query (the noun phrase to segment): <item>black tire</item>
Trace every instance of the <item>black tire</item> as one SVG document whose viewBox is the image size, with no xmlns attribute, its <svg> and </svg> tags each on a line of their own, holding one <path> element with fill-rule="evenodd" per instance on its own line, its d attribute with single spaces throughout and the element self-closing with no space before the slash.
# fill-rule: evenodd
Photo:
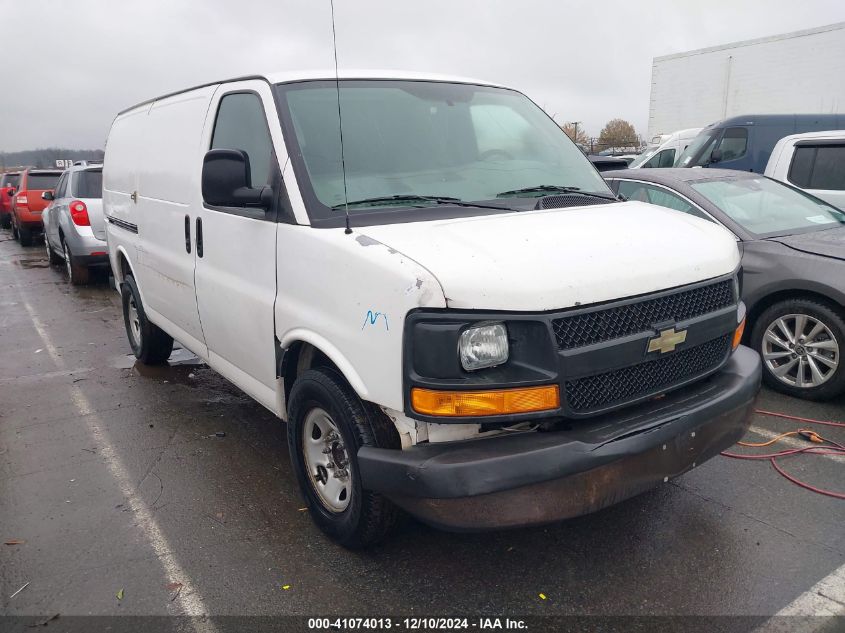
<svg viewBox="0 0 845 633">
<path fill-rule="evenodd" d="M 14 220 L 10 214 L 10 218 L 11 230 L 13 239 L 17 240 L 18 238 L 18 233 L 17 226 Z"/>
<path fill-rule="evenodd" d="M 45 232 L 44 238 L 46 250 L 49 264 L 54 266 L 59 264 L 63 262 L 62 257 L 55 253 Z"/>
<path fill-rule="evenodd" d="M 78 262 L 71 252 L 66 242 L 62 238 L 62 245 L 65 267 L 68 279 L 72 285 L 79 286 L 88 284 L 90 276 L 89 268 L 85 265 Z"/>
<path fill-rule="evenodd" d="M 10 229 L 11 225 L 11 214 L 2 214 L 0 217 L 0 228 Z"/>
<path fill-rule="evenodd" d="M 773 389 L 795 397 L 812 400 L 827 400 L 845 392 L 845 364 L 841 355 L 845 352 L 845 322 L 841 313 L 824 303 L 812 299 L 797 298 L 781 301 L 772 305 L 755 319 L 751 336 L 751 346 L 763 357 L 763 378 L 765 383 Z M 825 380 L 816 386 L 799 387 L 793 384 L 788 384 L 774 374 L 765 357 L 764 338 L 766 332 L 779 318 L 794 314 L 805 315 L 821 323 L 828 328 L 839 348 L 838 365 Z M 787 362 L 796 357 L 785 357 L 784 361 L 776 360 L 777 363 Z M 817 349 L 815 353 L 833 353 L 826 350 L 822 352 Z M 822 340 L 826 340 L 826 334 L 822 334 Z M 829 370 L 825 365 L 824 370 Z M 816 359 L 816 365 L 820 366 Z"/>
<path fill-rule="evenodd" d="M 399 509 L 382 495 L 362 488 L 356 453 L 361 446 L 400 449 L 400 441 L 394 426 L 378 408 L 371 404 L 361 401 L 339 373 L 329 367 L 306 370 L 295 382 L 290 393 L 287 438 L 293 466 L 299 484 L 312 518 L 321 530 L 340 545 L 352 549 L 364 548 L 384 540 L 397 525 L 402 515 Z M 303 440 L 306 416 L 316 409 L 322 409 L 329 414 L 340 433 L 348 462 L 349 500 L 348 505 L 343 511 L 331 511 L 316 492 L 314 480 L 306 465 Z"/>
<path fill-rule="evenodd" d="M 147 365 L 156 365 L 165 363 L 171 354 L 173 347 L 173 338 L 150 321 L 146 317 L 137 287 L 132 276 L 128 274 L 121 285 L 122 306 L 126 331 L 133 353 L 140 362 Z M 134 306 L 138 321 L 136 328 L 129 321 L 134 318 L 130 316 L 131 310 L 130 306 Z"/>
<path fill-rule="evenodd" d="M 28 247 L 33 245 L 33 233 L 31 229 L 24 227 L 18 227 L 17 232 L 18 240 L 22 246 Z"/>
</svg>

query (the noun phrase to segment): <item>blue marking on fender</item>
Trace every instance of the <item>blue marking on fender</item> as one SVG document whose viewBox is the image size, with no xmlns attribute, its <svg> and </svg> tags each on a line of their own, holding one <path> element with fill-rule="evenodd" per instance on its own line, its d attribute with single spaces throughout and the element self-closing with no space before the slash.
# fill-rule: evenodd
<svg viewBox="0 0 845 633">
<path fill-rule="evenodd" d="M 381 316 L 383 320 L 385 325 L 386 330 L 389 331 L 389 325 L 388 316 L 383 313 L 371 310 L 368 311 L 361 329 L 363 330 L 367 325 L 374 326 Z"/>
</svg>

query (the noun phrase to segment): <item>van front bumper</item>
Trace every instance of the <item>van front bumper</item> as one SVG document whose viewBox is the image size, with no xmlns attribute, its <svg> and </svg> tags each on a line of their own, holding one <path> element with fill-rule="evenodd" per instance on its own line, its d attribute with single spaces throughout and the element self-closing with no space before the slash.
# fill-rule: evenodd
<svg viewBox="0 0 845 633">
<path fill-rule="evenodd" d="M 736 443 L 748 429 L 761 379 L 761 361 L 756 352 L 740 346 L 721 371 L 708 378 L 649 402 L 596 418 L 571 421 L 567 430 L 530 432 L 442 444 L 423 444 L 404 450 L 361 447 L 357 456 L 363 487 L 381 493 L 414 516 L 437 527 L 462 531 L 524 526 L 557 521 L 593 512 L 631 497 L 678 476 L 709 459 Z"/>
</svg>

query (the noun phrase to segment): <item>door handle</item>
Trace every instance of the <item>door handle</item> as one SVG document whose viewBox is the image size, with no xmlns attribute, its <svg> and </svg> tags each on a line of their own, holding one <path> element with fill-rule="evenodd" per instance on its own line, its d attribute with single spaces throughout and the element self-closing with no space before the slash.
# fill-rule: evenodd
<svg viewBox="0 0 845 633">
<path fill-rule="evenodd" d="M 190 217 L 186 213 L 184 220 L 185 244 L 186 252 L 189 253 L 191 252 L 191 232 Z"/>
<path fill-rule="evenodd" d="M 198 257 L 203 258 L 203 242 L 202 221 L 199 217 L 196 220 L 196 253 Z"/>
</svg>

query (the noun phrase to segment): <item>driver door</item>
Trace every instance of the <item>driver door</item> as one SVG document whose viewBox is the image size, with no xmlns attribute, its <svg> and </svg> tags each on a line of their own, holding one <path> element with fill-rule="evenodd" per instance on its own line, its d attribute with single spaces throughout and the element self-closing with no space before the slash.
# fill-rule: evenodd
<svg viewBox="0 0 845 633">
<path fill-rule="evenodd" d="M 277 218 L 280 212 L 282 186 L 279 163 L 286 155 L 270 86 L 264 81 L 244 81 L 219 86 L 213 98 L 207 115 L 199 161 L 210 149 L 233 149 L 245 151 L 249 159 L 252 187 L 271 186 L 274 200 L 270 209 L 214 206 L 202 201 L 193 229 L 196 252 L 195 286 L 200 318 L 209 353 L 209 364 L 215 369 L 274 412 L 279 413 L 276 395 L 276 363 L 274 343 L 274 305 L 276 294 L 276 256 Z"/>
</svg>

